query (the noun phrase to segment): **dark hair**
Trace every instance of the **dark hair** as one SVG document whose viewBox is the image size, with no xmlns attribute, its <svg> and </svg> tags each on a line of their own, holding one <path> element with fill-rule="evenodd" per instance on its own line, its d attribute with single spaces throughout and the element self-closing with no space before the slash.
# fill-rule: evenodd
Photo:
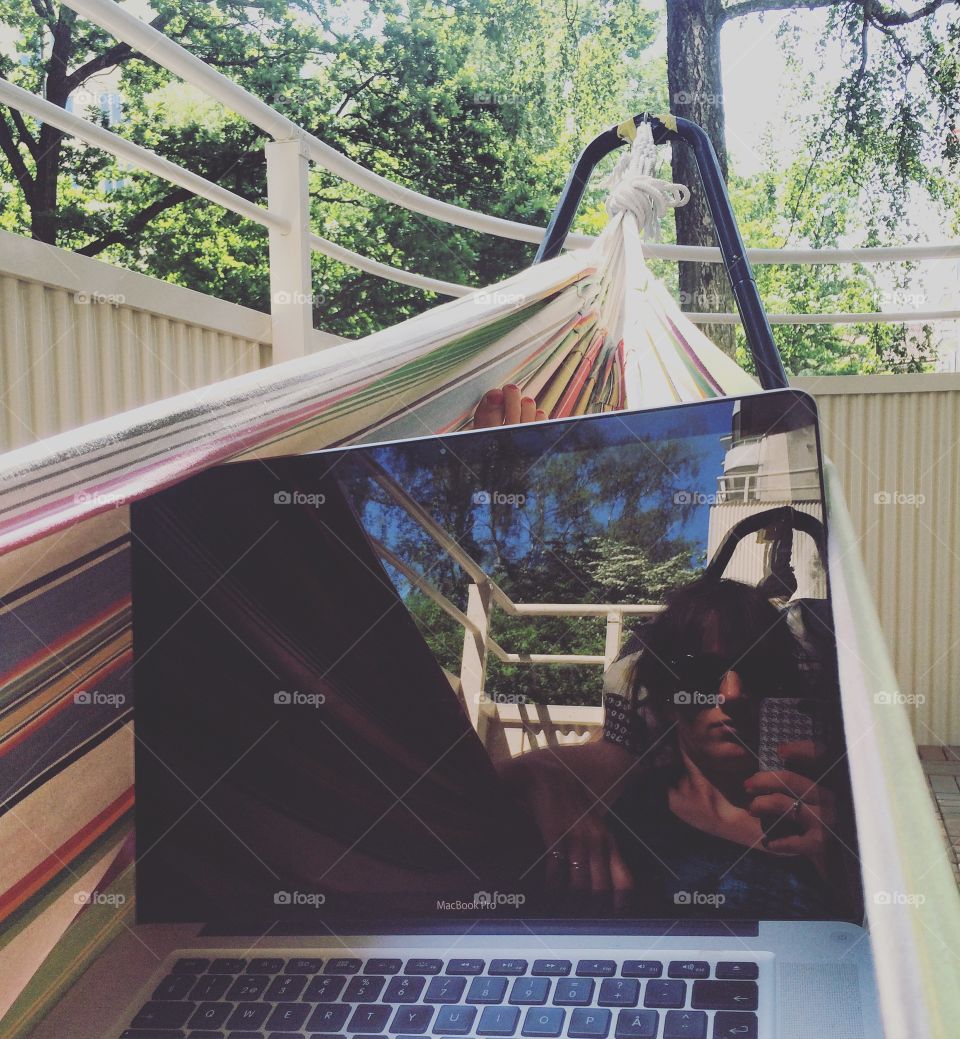
<svg viewBox="0 0 960 1039">
<path fill-rule="evenodd" d="M 644 688 L 648 697 L 647 704 L 658 714 L 675 701 L 674 696 L 682 687 L 682 661 L 690 655 L 702 653 L 707 632 L 711 632 L 720 656 L 755 674 L 762 674 L 769 690 L 785 695 L 798 695 L 800 675 L 797 665 L 797 645 L 784 616 L 758 588 L 733 580 L 700 578 L 668 594 L 665 610 L 635 632 L 642 649 L 633 668 L 629 685 L 631 700 L 635 703 Z"/>
</svg>

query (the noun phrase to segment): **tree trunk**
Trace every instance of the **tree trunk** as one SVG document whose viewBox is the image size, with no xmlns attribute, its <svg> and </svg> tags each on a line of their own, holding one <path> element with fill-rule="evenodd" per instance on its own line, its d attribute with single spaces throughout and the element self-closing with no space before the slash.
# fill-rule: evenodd
<svg viewBox="0 0 960 1039">
<path fill-rule="evenodd" d="M 724 22 L 720 0 L 667 0 L 667 47 L 668 83 L 672 113 L 698 123 L 707 133 L 715 148 L 724 178 L 728 177 L 720 57 L 720 31 Z M 690 187 L 691 197 L 687 205 L 675 211 L 677 242 L 686 245 L 713 246 L 717 244 L 713 222 L 700 182 L 692 149 L 678 141 L 672 148 L 672 180 Z M 732 311 L 736 308 L 723 264 L 685 263 L 679 265 L 680 298 L 683 309 L 698 312 Z M 730 356 L 735 350 L 734 326 L 704 325 L 701 330 Z"/>
<path fill-rule="evenodd" d="M 60 166 L 63 134 L 53 126 L 43 123 L 39 135 L 35 179 L 30 201 L 31 217 L 31 234 L 34 239 L 55 245 L 57 240 L 58 213 L 57 208 L 58 180 Z M 52 29 L 53 43 L 44 88 L 46 101 L 65 109 L 69 93 L 67 79 L 74 46 L 73 31 L 76 15 L 69 8 L 61 7 L 58 19 Z"/>
</svg>

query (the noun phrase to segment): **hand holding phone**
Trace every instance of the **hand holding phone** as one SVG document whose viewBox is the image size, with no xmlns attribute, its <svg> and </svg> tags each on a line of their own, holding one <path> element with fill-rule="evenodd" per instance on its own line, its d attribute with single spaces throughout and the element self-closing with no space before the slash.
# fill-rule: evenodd
<svg viewBox="0 0 960 1039">
<path fill-rule="evenodd" d="M 761 702 L 760 712 L 758 758 L 760 772 L 779 773 L 788 767 L 788 762 L 780 750 L 788 745 L 799 744 L 809 745 L 813 754 L 826 743 L 826 731 L 821 702 L 813 699 L 768 697 Z M 796 809 L 786 814 L 782 812 L 761 816 L 761 823 L 765 836 L 771 840 L 804 832 Z"/>
</svg>

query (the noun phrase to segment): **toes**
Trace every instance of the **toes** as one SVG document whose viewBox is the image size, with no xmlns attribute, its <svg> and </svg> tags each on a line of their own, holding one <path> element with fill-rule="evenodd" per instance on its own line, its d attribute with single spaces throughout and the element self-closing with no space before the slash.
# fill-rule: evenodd
<svg viewBox="0 0 960 1039">
<path fill-rule="evenodd" d="M 521 396 L 519 387 L 515 384 L 510 384 L 503 386 L 504 413 L 505 411 L 504 424 L 515 424 L 521 421 Z"/>
<path fill-rule="evenodd" d="M 504 420 L 504 395 L 502 389 L 496 388 L 487 391 L 481 399 L 475 411 L 472 428 L 481 428 L 502 425 Z"/>
<path fill-rule="evenodd" d="M 536 414 L 537 410 L 534 398 L 527 396 L 523 396 L 520 402 L 520 422 L 524 423 L 531 422 L 536 420 Z"/>
</svg>

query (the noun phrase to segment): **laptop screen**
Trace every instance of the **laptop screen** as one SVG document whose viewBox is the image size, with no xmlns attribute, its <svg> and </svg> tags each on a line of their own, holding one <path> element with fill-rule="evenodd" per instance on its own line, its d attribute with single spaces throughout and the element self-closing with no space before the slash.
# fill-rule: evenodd
<svg viewBox="0 0 960 1039">
<path fill-rule="evenodd" d="M 819 443 L 813 404 L 802 393 L 782 391 L 639 412 L 620 412 L 225 465 L 203 473 L 132 506 L 138 918 L 143 922 L 195 921 L 242 927 L 283 923 L 313 931 L 416 922 L 441 927 L 517 920 L 860 919 L 861 901 L 829 601 Z"/>
</svg>

